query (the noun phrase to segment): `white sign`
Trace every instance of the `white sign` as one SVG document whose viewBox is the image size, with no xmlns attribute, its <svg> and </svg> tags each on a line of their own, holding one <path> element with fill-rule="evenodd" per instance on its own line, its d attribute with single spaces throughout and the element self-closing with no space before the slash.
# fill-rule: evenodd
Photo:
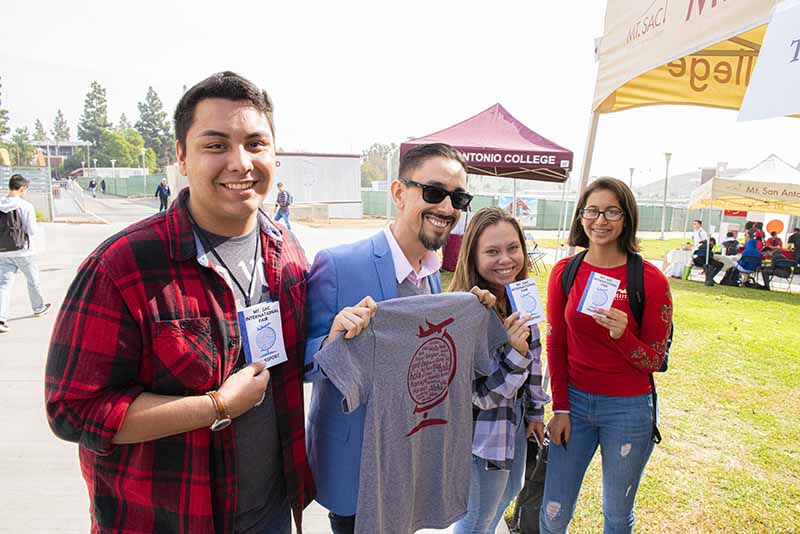
<svg viewBox="0 0 800 534">
<path fill-rule="evenodd" d="M 545 320 L 545 314 L 538 287 L 534 279 L 525 279 L 506 285 L 506 291 L 513 312 L 519 311 L 521 316 L 530 315 L 531 319 L 525 323 L 525 327 L 540 323 Z"/>
<path fill-rule="evenodd" d="M 800 113 L 800 0 L 787 0 L 775 8 L 764 39 L 753 75 L 739 113 L 738 120 L 744 121 L 791 115 Z"/>
<path fill-rule="evenodd" d="M 591 272 L 586 286 L 578 306 L 578 311 L 585 314 L 593 316 L 600 310 L 607 310 L 611 308 L 615 298 L 617 289 L 620 284 L 620 280 L 595 272 Z"/>
</svg>

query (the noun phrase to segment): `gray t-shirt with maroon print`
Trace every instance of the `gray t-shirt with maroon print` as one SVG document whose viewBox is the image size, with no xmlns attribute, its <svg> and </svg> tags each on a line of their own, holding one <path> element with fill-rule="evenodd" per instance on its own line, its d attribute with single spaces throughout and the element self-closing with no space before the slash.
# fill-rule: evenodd
<svg viewBox="0 0 800 534">
<path fill-rule="evenodd" d="M 508 341 L 504 328 L 494 312 L 486 309 L 473 294 L 465 293 L 448 293 L 400 298 L 378 303 L 378 311 L 367 329 L 350 341 L 340 337 L 323 349 L 316 357 L 323 371 L 344 396 L 345 413 L 366 404 L 366 418 L 360 470 L 359 491 L 355 534 L 408 534 L 422 528 L 445 528 L 466 514 L 469 486 L 472 437 L 472 382 L 476 374 L 484 376 L 490 373 L 494 351 Z"/>
</svg>

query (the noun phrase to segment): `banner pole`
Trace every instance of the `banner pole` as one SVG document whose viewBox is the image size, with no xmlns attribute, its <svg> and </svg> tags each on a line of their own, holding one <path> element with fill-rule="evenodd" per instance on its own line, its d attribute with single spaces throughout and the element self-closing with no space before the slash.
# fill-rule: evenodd
<svg viewBox="0 0 800 534">
<path fill-rule="evenodd" d="M 591 115 L 583 158 L 580 183 L 578 189 L 577 196 L 578 200 L 588 185 L 588 180 L 590 172 L 599 119 L 599 112 L 594 110 Z M 570 246 L 568 252 L 570 256 L 574 254 L 574 246 Z"/>
</svg>

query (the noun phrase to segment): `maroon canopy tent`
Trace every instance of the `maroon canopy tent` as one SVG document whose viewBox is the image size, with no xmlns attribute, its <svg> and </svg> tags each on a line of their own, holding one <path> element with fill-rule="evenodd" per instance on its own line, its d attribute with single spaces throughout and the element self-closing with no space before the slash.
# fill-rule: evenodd
<svg viewBox="0 0 800 534">
<path fill-rule="evenodd" d="M 416 145 L 440 142 L 450 144 L 463 153 L 468 164 L 468 172 L 475 174 L 563 183 L 568 177 L 572 167 L 573 153 L 543 137 L 527 127 L 511 115 L 501 104 L 497 103 L 484 111 L 453 126 L 432 134 L 401 143 L 400 152 L 401 157 Z"/>
</svg>

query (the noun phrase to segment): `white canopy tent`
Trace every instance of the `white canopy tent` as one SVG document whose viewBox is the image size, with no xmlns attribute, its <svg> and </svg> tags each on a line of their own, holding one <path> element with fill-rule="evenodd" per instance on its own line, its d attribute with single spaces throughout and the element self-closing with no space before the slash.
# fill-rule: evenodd
<svg viewBox="0 0 800 534">
<path fill-rule="evenodd" d="M 773 154 L 754 167 L 732 178 L 715 177 L 702 184 L 691 193 L 689 209 L 699 209 L 708 208 L 776 213 L 791 215 L 800 215 L 800 171 Z"/>
</svg>

